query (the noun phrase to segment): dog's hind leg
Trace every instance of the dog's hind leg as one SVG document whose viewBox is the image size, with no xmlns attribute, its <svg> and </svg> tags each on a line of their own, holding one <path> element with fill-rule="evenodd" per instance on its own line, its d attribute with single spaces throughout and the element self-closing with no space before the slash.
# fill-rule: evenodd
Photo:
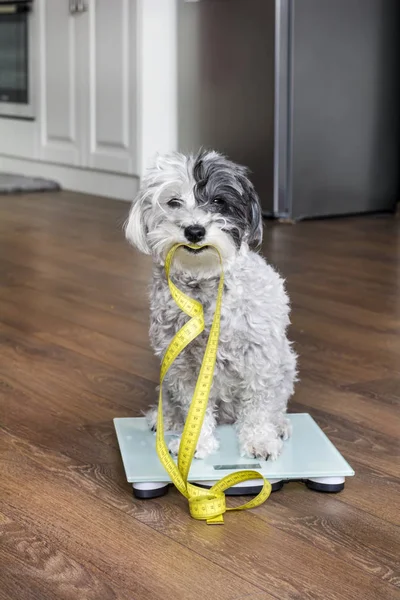
<svg viewBox="0 0 400 600">
<path fill-rule="evenodd" d="M 291 437 L 292 431 L 292 425 L 285 413 L 280 413 L 277 419 L 277 426 L 280 437 L 285 441 Z"/>
<path fill-rule="evenodd" d="M 182 432 L 184 423 L 182 411 L 180 406 L 175 404 L 171 399 L 169 390 L 166 390 L 163 394 L 164 397 L 163 406 L 164 430 L 169 432 L 178 433 Z M 149 427 L 152 431 L 156 431 L 157 427 L 158 411 L 158 406 L 152 406 L 145 414 L 146 419 Z M 159 390 L 159 386 L 157 386 L 157 391 Z"/>
</svg>

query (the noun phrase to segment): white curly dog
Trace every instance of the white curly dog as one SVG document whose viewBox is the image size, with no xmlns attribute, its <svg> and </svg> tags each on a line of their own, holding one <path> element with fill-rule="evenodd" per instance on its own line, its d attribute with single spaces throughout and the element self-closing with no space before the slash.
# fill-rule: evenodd
<svg viewBox="0 0 400 600">
<path fill-rule="evenodd" d="M 181 432 L 192 397 L 214 312 L 220 269 L 217 253 L 208 244 L 218 247 L 222 257 L 225 280 L 222 306 L 220 339 L 214 377 L 206 413 L 195 456 L 202 459 L 219 448 L 215 430 L 217 423 L 235 423 L 242 456 L 276 459 L 281 452 L 284 440 L 291 436 L 290 424 L 286 416 L 287 403 L 292 394 L 296 377 L 296 356 L 287 337 L 290 308 L 283 281 L 277 272 L 258 254 L 250 249 L 259 246 L 262 240 L 262 218 L 259 200 L 245 168 L 235 164 L 214 151 L 202 151 L 196 156 L 173 153 L 158 157 L 147 173 L 140 191 L 132 206 L 125 228 L 127 239 L 141 251 L 153 256 L 154 266 L 150 305 L 151 313 L 150 338 L 156 355 L 162 357 L 171 339 L 187 320 L 187 316 L 179 309 L 171 297 L 163 266 L 166 255 L 173 245 L 180 242 L 203 246 L 198 250 L 182 247 L 177 250 L 171 273 L 173 280 L 182 291 L 201 302 L 204 308 L 206 328 L 175 361 L 166 377 L 164 418 L 166 429 Z M 155 429 L 158 409 L 152 408 L 147 415 L 150 427 Z M 178 453 L 180 437 L 171 440 L 170 452 Z"/>
</svg>

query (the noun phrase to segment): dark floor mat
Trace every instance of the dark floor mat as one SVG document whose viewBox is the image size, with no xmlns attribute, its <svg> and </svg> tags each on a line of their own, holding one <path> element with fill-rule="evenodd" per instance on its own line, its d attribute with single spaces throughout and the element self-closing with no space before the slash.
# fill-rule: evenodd
<svg viewBox="0 0 400 600">
<path fill-rule="evenodd" d="M 55 191 L 60 189 L 60 186 L 57 182 L 38 177 L 32 177 L 0 172 L 0 194 L 8 194 L 25 193 L 43 191 Z"/>
</svg>

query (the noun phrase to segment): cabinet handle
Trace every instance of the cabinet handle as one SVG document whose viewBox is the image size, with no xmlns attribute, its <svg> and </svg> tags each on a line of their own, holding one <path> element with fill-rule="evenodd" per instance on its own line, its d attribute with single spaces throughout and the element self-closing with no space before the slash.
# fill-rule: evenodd
<svg viewBox="0 0 400 600">
<path fill-rule="evenodd" d="M 77 0 L 77 12 L 86 12 L 88 9 L 88 5 L 86 1 L 84 0 Z"/>
</svg>

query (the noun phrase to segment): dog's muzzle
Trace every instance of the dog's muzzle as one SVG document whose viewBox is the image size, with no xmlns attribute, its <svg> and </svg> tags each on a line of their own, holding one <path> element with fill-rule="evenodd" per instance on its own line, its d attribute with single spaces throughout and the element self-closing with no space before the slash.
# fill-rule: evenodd
<svg viewBox="0 0 400 600">
<path fill-rule="evenodd" d="M 190 243 L 195 244 L 196 244 L 202 240 L 203 240 L 206 234 L 206 230 L 203 226 L 199 225 L 191 225 L 187 227 L 186 227 L 184 231 L 184 234 L 186 238 Z"/>
</svg>

